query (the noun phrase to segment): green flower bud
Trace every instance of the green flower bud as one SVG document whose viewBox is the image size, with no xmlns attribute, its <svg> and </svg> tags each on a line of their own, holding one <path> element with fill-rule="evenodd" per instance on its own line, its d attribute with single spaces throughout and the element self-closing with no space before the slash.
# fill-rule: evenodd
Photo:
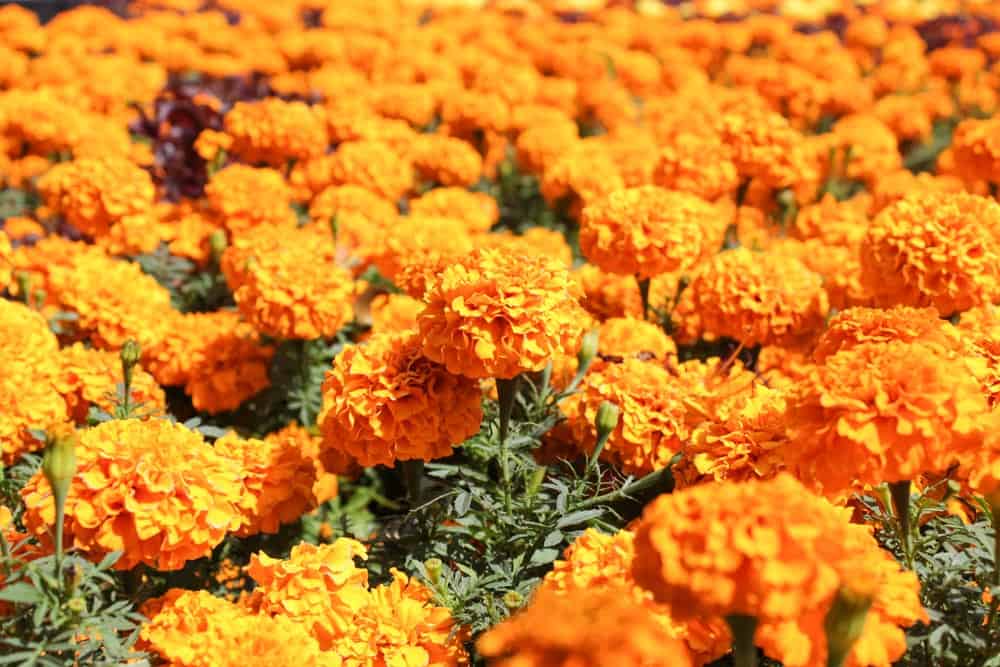
<svg viewBox="0 0 1000 667">
<path fill-rule="evenodd" d="M 594 329 L 586 333 L 583 337 L 580 349 L 577 356 L 578 364 L 578 373 L 583 373 L 588 368 L 598 351 L 599 335 L 598 330 Z"/>
<path fill-rule="evenodd" d="M 423 563 L 428 576 L 430 583 L 435 585 L 439 583 L 443 567 L 443 564 L 441 560 L 437 558 L 430 558 Z"/>
<path fill-rule="evenodd" d="M 86 611 L 86 601 L 82 598 L 78 597 L 74 597 L 67 602 L 66 605 L 67 609 L 76 614 L 81 614 Z"/>
<path fill-rule="evenodd" d="M 127 368 L 129 372 L 139 362 L 141 355 L 141 345 L 133 339 L 128 339 L 124 344 L 120 352 L 120 358 L 123 368 Z"/>
<path fill-rule="evenodd" d="M 620 416 L 620 410 L 618 406 L 608 401 L 604 401 L 599 405 L 595 419 L 595 425 L 597 430 L 598 438 L 603 439 L 609 436 L 618 425 Z"/>
<path fill-rule="evenodd" d="M 853 590 L 842 586 L 838 591 L 833 603 L 826 616 L 824 626 L 828 647 L 828 665 L 832 667 L 841 667 L 863 630 L 868 612 L 872 603 L 873 590 Z"/>
<path fill-rule="evenodd" d="M 508 591 L 503 597 L 503 601 L 508 610 L 511 612 L 518 610 L 524 603 L 524 597 L 516 591 Z"/>
<path fill-rule="evenodd" d="M 77 439 L 74 433 L 51 438 L 43 456 L 42 470 L 52 489 L 57 502 L 57 504 L 62 497 L 63 501 L 68 493 L 69 486 L 76 472 L 76 456 L 75 451 Z"/>
<path fill-rule="evenodd" d="M 222 230 L 215 230 L 209 237 L 209 242 L 211 253 L 215 263 L 218 263 L 223 253 L 227 246 L 227 240 L 225 232 Z"/>
</svg>

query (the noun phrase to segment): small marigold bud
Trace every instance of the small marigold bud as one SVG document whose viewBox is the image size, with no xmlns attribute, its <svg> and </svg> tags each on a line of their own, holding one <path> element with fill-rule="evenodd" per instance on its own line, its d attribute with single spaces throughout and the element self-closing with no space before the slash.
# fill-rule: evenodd
<svg viewBox="0 0 1000 667">
<path fill-rule="evenodd" d="M 133 339 L 128 339 L 124 344 L 120 353 L 120 358 L 124 369 L 128 372 L 139 362 L 141 355 L 141 347 L 139 343 Z"/>
<path fill-rule="evenodd" d="M 604 401 L 599 405 L 595 419 L 595 424 L 599 439 L 606 437 L 617 427 L 620 416 L 620 410 L 618 406 L 608 401 Z"/>
<path fill-rule="evenodd" d="M 66 604 L 66 608 L 70 611 L 76 614 L 80 614 L 86 611 L 86 601 L 82 598 L 76 597 L 69 600 Z"/>
<path fill-rule="evenodd" d="M 873 590 L 855 589 L 841 587 L 838 591 L 833 603 L 826 616 L 824 625 L 828 647 L 828 665 L 840 667 L 844 664 L 855 643 L 862 633 L 868 613 L 872 603 Z"/>
<path fill-rule="evenodd" d="M 508 591 L 503 597 L 503 601 L 508 610 L 512 612 L 518 610 L 524 603 L 524 597 L 516 591 Z"/>
<path fill-rule="evenodd" d="M 431 558 L 426 560 L 424 564 L 430 583 L 435 585 L 439 583 L 441 574 L 442 572 L 443 564 L 441 560 L 437 558 Z"/>
<path fill-rule="evenodd" d="M 51 439 L 43 457 L 42 470 L 52 489 L 57 501 L 66 497 L 72 479 L 76 472 L 76 455 L 75 450 L 77 442 L 75 435 L 69 434 L 56 437 Z"/>
<path fill-rule="evenodd" d="M 209 244 L 213 258 L 217 264 L 218 263 L 228 244 L 225 231 L 217 228 L 209 237 Z"/>
<path fill-rule="evenodd" d="M 590 365 L 598 350 L 599 336 L 599 330 L 595 329 L 588 332 L 583 336 L 580 349 L 577 356 L 578 364 L 578 372 L 583 372 Z"/>
</svg>

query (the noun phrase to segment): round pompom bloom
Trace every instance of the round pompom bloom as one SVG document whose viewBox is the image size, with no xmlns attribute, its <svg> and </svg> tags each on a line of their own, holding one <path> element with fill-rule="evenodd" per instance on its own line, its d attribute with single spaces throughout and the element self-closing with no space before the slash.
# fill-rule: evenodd
<svg viewBox="0 0 1000 667">
<path fill-rule="evenodd" d="M 10 239 L 4 231 L 0 231 L 0 290 L 5 289 L 11 282 L 13 274 L 14 259 L 13 258 L 13 252 Z"/>
<path fill-rule="evenodd" d="M 352 141 L 340 145 L 335 153 L 331 166 L 332 183 L 342 185 L 350 184 L 360 186 L 390 201 L 397 201 L 413 188 L 414 182 L 413 165 L 407 160 L 402 158 L 387 144 L 376 141 Z"/>
<path fill-rule="evenodd" d="M 286 246 L 277 250 L 255 254 L 248 264 L 240 286 L 234 293 L 236 303 L 244 317 L 261 332 L 279 339 L 301 339 L 310 340 L 335 335 L 352 316 L 355 287 L 352 274 L 347 270 L 334 264 L 335 248 L 330 241 L 307 231 L 291 231 L 286 237 Z"/>
<path fill-rule="evenodd" d="M 0 364 L 19 362 L 40 367 L 54 367 L 58 360 L 59 344 L 57 339 L 43 315 L 21 302 L 0 298 Z"/>
<path fill-rule="evenodd" d="M 297 449 L 313 463 L 315 481 L 312 486 L 312 493 L 317 504 L 322 504 L 336 497 L 338 493 L 338 474 L 354 473 L 358 468 L 357 463 L 345 456 L 336 461 L 334 465 L 328 465 L 329 461 L 320 457 L 322 439 L 318 434 L 318 429 L 308 429 L 293 422 L 280 429 L 267 435 L 264 440 L 270 443 L 277 443 L 281 451 Z"/>
<path fill-rule="evenodd" d="M 890 341 L 915 342 L 937 347 L 943 351 L 960 351 L 962 346 L 959 331 L 949 321 L 942 319 L 935 308 L 917 308 L 899 306 L 889 309 L 855 307 L 840 312 L 831 318 L 826 329 L 817 339 L 813 352 L 813 359 L 820 364 L 838 352 L 868 343 L 885 343 Z"/>
<path fill-rule="evenodd" d="M 470 191 L 456 187 L 443 187 L 433 189 L 409 202 L 411 215 L 425 217 L 444 217 L 464 220 L 470 233 L 485 233 L 499 220 L 500 212 L 496 199 L 484 193 Z"/>
<path fill-rule="evenodd" d="M 156 188 L 149 173 L 122 156 L 109 155 L 101 158 L 81 158 L 55 165 L 38 180 L 38 188 L 47 207 L 54 213 L 60 214 L 71 224 L 85 234 L 94 238 L 108 237 L 112 227 L 126 217 L 144 213 L 152 207 Z"/>
<path fill-rule="evenodd" d="M 475 245 L 464 220 L 450 217 L 422 217 L 413 215 L 402 218 L 398 224 L 388 231 L 381 248 L 374 253 L 373 262 L 383 276 L 400 285 L 415 298 L 421 297 L 429 282 L 433 282 L 442 263 L 450 263 L 471 252 Z M 400 275 L 407 267 L 411 272 L 404 278 Z"/>
<path fill-rule="evenodd" d="M 956 171 L 963 178 L 969 181 L 981 180 L 993 183 L 1000 182 L 1000 118 L 981 119 L 969 118 L 959 123 L 954 132 L 951 145 Z"/>
<path fill-rule="evenodd" d="M 580 225 L 580 246 L 585 256 L 605 271 L 622 274 L 633 274 L 645 278 L 691 268 L 705 252 L 709 228 L 725 224 L 721 219 L 721 213 L 712 205 L 691 194 L 669 191 L 656 186 L 643 186 L 615 191 L 604 198 L 590 202 L 584 209 Z"/>
<path fill-rule="evenodd" d="M 323 384 L 323 408 L 318 420 L 324 441 L 323 447 L 341 451 L 365 466 L 392 465 L 398 460 L 431 460 L 449 455 L 453 447 L 479 432 L 482 417 L 480 388 L 475 380 L 450 373 L 441 365 L 422 356 L 420 339 L 413 333 L 374 335 L 367 342 L 344 349 L 337 357 Z"/>
<path fill-rule="evenodd" d="M 231 431 L 214 443 L 215 451 L 220 455 L 238 462 L 243 472 L 244 493 L 240 505 L 243 515 L 243 524 L 236 535 L 247 536 L 259 533 L 276 533 L 281 525 L 295 521 L 317 504 L 312 491 L 316 478 L 316 467 L 313 459 L 307 456 L 297 441 L 289 439 L 243 439 Z"/>
<path fill-rule="evenodd" d="M 450 372 L 477 379 L 490 378 L 510 379 L 526 371 L 541 371 L 553 356 L 576 348 L 586 317 L 576 299 L 577 288 L 568 271 L 546 258 L 510 255 L 499 251 L 485 249 L 477 251 L 446 268 L 424 297 L 428 305 L 417 320 L 425 354 L 431 360 L 444 364 Z"/>
<path fill-rule="evenodd" d="M 969 310 L 962 314 L 958 328 L 964 348 L 967 362 L 980 382 L 983 390 L 991 406 L 996 406 L 1000 401 L 1000 313 L 995 305 L 987 305 Z"/>
<path fill-rule="evenodd" d="M 723 114 L 719 119 L 718 128 L 720 141 L 731 150 L 731 158 L 742 178 L 758 180 L 770 188 L 784 188 L 800 181 L 809 181 L 815 178 L 815 166 L 810 162 L 804 136 L 789 125 L 788 119 L 775 112 L 751 106 L 736 113 L 732 112 Z"/>
<path fill-rule="evenodd" d="M 164 596 L 150 600 L 142 606 L 142 612 L 149 619 L 140 632 L 139 647 L 156 654 L 173 667 L 269 667 L 275 665 L 295 665 L 305 667 L 342 667 L 340 656 L 321 650 L 317 641 L 307 631 L 292 620 L 282 616 L 270 616 L 255 614 L 235 603 L 213 596 L 210 592 L 171 589 Z"/>
<path fill-rule="evenodd" d="M 400 333 L 417 329 L 418 318 L 425 306 L 424 302 L 407 295 L 401 294 L 378 294 L 373 297 L 369 306 L 372 333 Z"/>
<path fill-rule="evenodd" d="M 109 421 L 82 432 L 76 449 L 77 473 L 71 482 L 66 507 L 66 535 L 71 544 L 97 561 L 112 551 L 124 552 L 114 568 L 125 571 L 141 563 L 160 570 L 178 570 L 188 561 L 207 556 L 229 531 L 239 528 L 241 521 L 242 472 L 238 463 L 217 453 L 197 432 L 159 418 L 143 421 L 131 419 Z M 26 508 L 25 525 L 38 536 L 48 535 L 55 520 L 55 503 L 47 481 L 39 470 L 21 491 Z"/>
<path fill-rule="evenodd" d="M 473 146 L 459 138 L 434 134 L 421 134 L 405 152 L 421 179 L 445 186 L 469 187 L 478 182 L 483 172 L 483 159 Z"/>
<path fill-rule="evenodd" d="M 339 216 L 346 214 L 357 214 L 363 216 L 373 224 L 385 228 L 390 227 L 396 223 L 399 216 L 398 211 L 394 203 L 358 185 L 335 185 L 324 189 L 310 202 L 309 213 L 311 221 L 315 224 L 330 225 Z"/>
<path fill-rule="evenodd" d="M 496 249 L 508 254 L 517 255 L 546 257 L 567 268 L 571 267 L 573 263 L 573 251 L 566 240 L 566 236 L 558 230 L 541 227 L 530 227 L 520 234 L 507 230 L 502 230 L 473 238 L 479 247 Z"/>
<path fill-rule="evenodd" d="M 58 370 L 56 363 L 57 356 L 53 354 L 53 358 L 43 367 L 21 361 L 7 360 L 0 362 L 0 400 L 4 407 L 0 414 L 0 460 L 5 465 L 12 465 L 24 454 L 44 448 L 45 443 L 30 432 L 36 430 L 48 431 L 59 428 L 68 423 L 66 403 L 51 382 Z"/>
<path fill-rule="evenodd" d="M 777 255 L 792 258 L 802 263 L 808 269 L 822 278 L 831 309 L 841 310 L 855 306 L 871 304 L 872 300 L 862 284 L 860 257 L 856 249 L 827 243 L 817 238 L 802 240 L 787 238 L 778 238 L 767 244 L 767 252 Z"/>
<path fill-rule="evenodd" d="M 78 424 L 86 423 L 90 406 L 95 406 L 112 415 L 120 397 L 118 388 L 123 382 L 123 372 L 119 354 L 85 347 L 81 342 L 59 351 L 60 371 L 53 384 L 65 401 L 70 418 Z M 151 375 L 137 365 L 132 372 L 129 403 L 143 412 L 163 413 L 166 409 L 164 392 Z"/>
<path fill-rule="evenodd" d="M 935 306 L 944 316 L 995 300 L 1000 294 L 1000 205 L 991 199 L 965 193 L 955 194 L 924 193 L 911 195 L 887 207 L 873 220 L 861 247 L 862 278 L 865 285 L 882 305 Z"/>
<path fill-rule="evenodd" d="M 274 559 L 262 552 L 252 556 L 247 571 L 258 585 L 244 603 L 255 612 L 270 616 L 284 616 L 295 622 L 317 640 L 323 650 L 330 650 L 336 640 L 351 631 L 351 624 L 369 604 L 368 571 L 355 565 L 355 558 L 366 558 L 365 546 L 354 540 L 340 537 L 334 543 L 318 546 L 304 543 L 294 546 L 287 560 Z"/>
<path fill-rule="evenodd" d="M 693 619 L 678 621 L 671 617 L 669 607 L 653 600 L 652 594 L 635 583 L 632 572 L 635 553 L 633 532 L 624 529 L 613 535 L 607 535 L 589 528 L 566 549 L 562 559 L 554 562 L 552 569 L 545 577 L 539 589 L 563 593 L 591 590 L 620 589 L 624 597 L 629 598 L 634 606 L 643 609 L 662 624 L 669 637 L 683 641 L 690 651 L 696 665 L 709 663 L 723 656 L 731 648 L 731 639 L 728 627 L 721 619 Z"/>
<path fill-rule="evenodd" d="M 572 273 L 573 278 L 577 281 L 583 293 L 580 304 L 597 319 L 605 319 L 613 317 L 642 317 L 642 298 L 634 277 L 604 271 L 592 264 L 584 264 Z"/>
<path fill-rule="evenodd" d="M 694 664 L 684 643 L 670 636 L 667 623 L 661 618 L 636 605 L 621 587 L 613 586 L 606 589 L 575 589 L 562 593 L 544 589 L 536 593 L 526 608 L 483 634 L 476 643 L 479 653 L 491 659 L 490 664 L 500 667 L 599 667 L 612 664 L 624 667 L 689 667 Z"/>
<path fill-rule="evenodd" d="M 673 340 L 656 324 L 632 317 L 613 317 L 602 322 L 599 328 L 599 354 L 603 357 L 623 358 L 636 356 L 644 360 L 654 359 L 660 362 L 677 357 L 677 347 Z"/>
<path fill-rule="evenodd" d="M 533 173 L 544 173 L 560 159 L 562 155 L 569 152 L 580 140 L 578 135 L 579 129 L 576 124 L 568 118 L 561 121 L 549 122 L 530 126 L 518 135 L 516 141 L 517 161 L 523 170 Z"/>
<path fill-rule="evenodd" d="M 790 232 L 800 239 L 819 239 L 829 245 L 857 248 L 860 244 L 870 223 L 865 208 L 869 202 L 867 198 L 857 198 L 846 201 L 839 201 L 830 194 L 826 194 L 819 202 L 807 205 L 800 208 L 795 218 Z"/>
<path fill-rule="evenodd" d="M 221 271 L 232 291 L 236 292 L 245 281 L 250 266 L 257 256 L 280 252 L 289 245 L 288 240 L 290 235 L 302 235 L 307 231 L 315 232 L 316 228 L 305 228 L 298 231 L 288 227 L 267 225 L 259 225 L 232 239 L 223 252 L 219 262 Z M 317 233 L 316 240 L 323 238 Z"/>
<path fill-rule="evenodd" d="M 788 344 L 810 336 L 822 327 L 829 308 L 821 277 L 810 271 L 798 260 L 769 253 L 757 253 L 742 247 L 720 253 L 698 269 L 689 286 L 682 294 L 674 316 L 685 325 L 685 335 L 692 337 L 700 335 L 731 338 L 747 345 Z"/>
<path fill-rule="evenodd" d="M 941 473 L 965 459 L 981 442 L 980 422 L 989 409 L 978 382 L 961 358 L 935 347 L 911 342 L 863 343 L 828 357 L 809 377 L 791 390 L 788 400 L 788 431 L 791 443 L 784 452 L 789 470 L 830 496 L 853 489 L 855 484 L 874 484 L 911 480 L 924 473 Z"/>
<path fill-rule="evenodd" d="M 686 421 L 688 410 L 684 400 L 689 390 L 661 365 L 634 358 L 627 358 L 620 363 L 595 361 L 580 385 L 578 392 L 564 399 L 560 406 L 567 419 L 551 438 L 566 439 L 574 444 L 578 454 L 590 454 L 596 445 L 597 431 L 594 421 L 600 405 L 606 401 L 616 404 L 621 412 L 621 417 L 601 454 L 601 458 L 618 466 L 627 474 L 640 475 L 664 468 L 690 434 Z"/>
<path fill-rule="evenodd" d="M 292 206 L 292 190 L 279 172 L 268 168 L 256 168 L 241 164 L 232 164 L 214 174 L 205 187 L 205 195 L 209 206 L 230 234 L 238 236 L 257 226 L 266 226 L 294 228 L 297 222 Z"/>
<path fill-rule="evenodd" d="M 321 155 L 325 152 L 328 141 L 325 120 L 312 108 L 302 102 L 289 102 L 272 97 L 252 102 L 236 102 L 223 119 L 224 130 L 232 139 L 229 151 L 243 161 L 254 164 L 262 162 L 281 168 L 290 160 L 302 160 Z"/>
<path fill-rule="evenodd" d="M 715 138 L 702 137 L 694 134 L 681 134 L 671 144 L 661 149 L 652 177 L 655 184 L 666 189 L 689 193 L 705 200 L 712 201 L 737 190 L 739 183 L 739 175 L 726 147 Z"/>
</svg>

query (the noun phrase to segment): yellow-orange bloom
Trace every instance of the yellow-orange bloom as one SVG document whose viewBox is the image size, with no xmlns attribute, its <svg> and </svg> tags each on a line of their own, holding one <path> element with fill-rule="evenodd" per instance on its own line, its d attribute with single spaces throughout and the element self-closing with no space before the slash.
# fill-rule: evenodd
<svg viewBox="0 0 1000 667">
<path fill-rule="evenodd" d="M 352 213 L 364 216 L 374 225 L 387 228 L 396 223 L 399 214 L 394 203 L 359 185 L 333 185 L 322 190 L 310 203 L 309 216 L 314 224 L 330 225 L 339 216 Z"/>
<path fill-rule="evenodd" d="M 232 164 L 213 175 L 205 188 L 205 195 L 209 206 L 230 234 L 238 236 L 255 227 L 265 225 L 290 229 L 296 226 L 296 216 L 291 207 L 292 191 L 279 172 L 268 168 L 256 168 L 241 164 Z"/>
<path fill-rule="evenodd" d="M 844 310 L 830 319 L 825 332 L 817 339 L 813 354 L 815 361 L 821 363 L 837 352 L 868 343 L 883 343 L 891 341 L 917 342 L 946 351 L 957 351 L 961 349 L 960 333 L 949 321 L 942 319 L 935 308 L 917 308 L 898 306 L 890 309 L 882 309 L 859 307 Z"/>
<path fill-rule="evenodd" d="M 386 144 L 378 141 L 352 141 L 340 145 L 335 153 L 331 166 L 332 183 L 343 185 L 349 184 L 361 186 L 390 201 L 396 201 L 412 189 L 414 182 L 413 167 L 409 160 L 402 157 Z"/>
<path fill-rule="evenodd" d="M 224 130 L 232 139 L 229 151 L 246 162 L 253 164 L 262 162 L 281 168 L 290 160 L 303 160 L 324 154 L 327 144 L 327 136 L 325 120 L 316 110 L 302 102 L 288 102 L 273 97 L 253 102 L 237 102 L 224 117 Z"/>
<path fill-rule="evenodd" d="M 347 348 L 336 357 L 323 385 L 323 409 L 318 419 L 324 440 L 324 447 L 345 453 L 363 465 L 391 465 L 398 460 L 422 459 L 430 460 L 448 455 L 452 448 L 478 432 L 482 418 L 480 388 L 475 380 L 450 373 L 441 365 L 423 357 L 420 340 L 414 333 L 374 335 L 367 342 Z"/>
<path fill-rule="evenodd" d="M 553 355 L 575 349 L 585 318 L 576 298 L 576 286 L 568 272 L 550 260 L 538 257 L 513 256 L 485 248 L 446 268 L 425 296 L 427 306 L 418 319 L 424 354 L 432 360 L 445 365 L 449 371 L 473 378 L 512 378 L 523 372 L 542 370 Z"/>
<path fill-rule="evenodd" d="M 244 523 L 237 534 L 243 536 L 261 533 L 276 533 L 281 525 L 295 521 L 318 504 L 312 491 L 316 478 L 316 467 L 313 459 L 304 452 L 297 441 L 290 439 L 244 439 L 233 433 L 228 433 L 214 443 L 217 454 L 238 462 L 243 474 L 244 491 L 240 503 Z"/>
<path fill-rule="evenodd" d="M 584 264 L 571 274 L 579 284 L 583 294 L 581 305 L 598 320 L 613 317 L 640 317 L 642 313 L 642 301 L 638 286 L 633 277 L 604 271 L 592 264 Z"/>
<path fill-rule="evenodd" d="M 809 181 L 815 178 L 815 166 L 810 162 L 803 135 L 791 127 L 787 119 L 777 113 L 752 106 L 738 112 L 725 113 L 719 118 L 718 127 L 720 139 L 731 151 L 731 158 L 741 178 L 758 180 L 769 188 L 783 188 L 802 181 Z"/>
<path fill-rule="evenodd" d="M 887 207 L 873 221 L 861 246 L 862 277 L 866 288 L 884 305 L 934 306 L 945 316 L 997 299 L 1000 289 L 1000 205 L 991 199 L 965 193 L 955 194 L 924 193 L 911 195 Z"/>
<path fill-rule="evenodd" d="M 608 357 L 625 357 L 636 356 L 645 360 L 654 359 L 661 363 L 672 358 L 676 358 L 677 348 L 673 340 L 657 325 L 640 319 L 628 317 L 613 317 L 602 322 L 599 328 L 599 354 Z"/>
<path fill-rule="evenodd" d="M 601 667 L 607 665 L 620 665 L 624 667 L 689 667 L 694 664 L 687 648 L 682 642 L 670 636 L 666 622 L 634 603 L 620 586 L 612 586 L 605 589 L 574 589 L 561 594 L 547 589 L 540 590 L 524 610 L 485 633 L 477 642 L 478 652 L 491 659 L 490 663 L 499 667 Z"/>
<path fill-rule="evenodd" d="M 160 570 L 179 570 L 188 561 L 206 556 L 228 533 L 241 525 L 239 506 L 242 489 L 242 472 L 238 463 L 219 454 L 196 432 L 162 419 L 143 420 L 110 420 L 81 433 L 76 453 L 78 469 L 70 487 L 66 507 L 66 535 L 71 544 L 97 561 L 112 551 L 123 551 L 115 569 L 126 570 L 143 563 Z M 35 535 L 47 536 L 55 520 L 55 503 L 47 481 L 39 470 L 21 491 L 26 508 L 25 523 Z"/>
<path fill-rule="evenodd" d="M 961 121 L 955 129 L 951 144 L 957 173 L 964 179 L 971 181 L 981 180 L 994 183 L 1000 182 L 1000 121 L 994 118 L 986 119 L 969 118 Z"/>
<path fill-rule="evenodd" d="M 987 402 L 976 379 L 961 358 L 935 347 L 915 342 L 892 341 L 860 344 L 829 357 L 789 393 L 788 428 L 791 443 L 784 453 L 788 466 L 804 483 L 816 486 L 829 496 L 853 489 L 854 484 L 874 484 L 910 480 L 923 473 L 940 473 L 963 461 L 977 447 L 982 436 L 979 423 L 988 411 Z"/>
<path fill-rule="evenodd" d="M 471 192 L 457 187 L 443 187 L 433 189 L 409 202 L 411 215 L 426 217 L 448 217 L 465 221 L 468 230 L 473 233 L 485 233 L 498 221 L 500 214 L 498 204 L 494 198 L 484 193 Z"/>
<path fill-rule="evenodd" d="M 312 493 L 317 504 L 321 504 L 336 497 L 338 492 L 338 474 L 351 472 L 357 467 L 357 463 L 345 457 L 335 465 L 327 465 L 329 457 L 322 459 L 320 455 L 322 438 L 311 430 L 292 422 L 284 427 L 267 435 L 264 440 L 278 444 L 281 450 L 289 450 L 296 448 L 312 462 L 315 472 L 315 480 L 312 486 Z"/>
<path fill-rule="evenodd" d="M 483 159 L 473 146 L 459 138 L 433 134 L 423 134 L 413 141 L 406 153 L 421 178 L 445 186 L 470 186 L 479 181 L 483 171 Z"/>
<path fill-rule="evenodd" d="M 700 335 L 728 337 L 748 345 L 787 344 L 810 336 L 822 327 L 828 310 L 828 301 L 820 276 L 810 271 L 798 260 L 769 253 L 757 253 L 742 247 L 719 254 L 698 269 L 689 286 L 682 295 L 674 315 L 684 324 L 684 334 L 690 338 Z"/>
<path fill-rule="evenodd" d="M 589 203 L 584 209 L 580 225 L 580 246 L 585 255 L 605 271 L 622 274 L 633 274 L 645 278 L 691 268 L 707 249 L 706 245 L 714 235 L 709 233 L 710 228 L 725 226 L 720 212 L 710 204 L 691 194 L 669 191 L 656 186 L 643 186 L 615 191 L 606 197 Z"/>
<path fill-rule="evenodd" d="M 54 382 L 56 388 L 65 401 L 70 418 L 78 424 L 85 424 L 91 404 L 112 415 L 120 397 L 118 387 L 124 380 L 119 354 L 113 352 L 87 348 L 80 342 L 59 351 L 60 371 Z M 130 404 L 146 412 L 162 412 L 166 409 L 164 392 L 152 376 L 140 367 L 135 367 L 132 372 L 130 396 Z"/>
<path fill-rule="evenodd" d="M 693 134 L 682 134 L 677 137 L 673 143 L 661 149 L 652 178 L 655 184 L 667 189 L 690 193 L 705 200 L 711 201 L 735 191 L 739 185 L 739 176 L 736 167 L 730 158 L 728 149 L 715 138 L 710 139 Z"/>
<path fill-rule="evenodd" d="M 424 302 L 404 294 L 377 294 L 372 299 L 369 305 L 372 333 L 400 333 L 411 330 L 416 330 L 418 318 L 425 306 Z"/>
</svg>

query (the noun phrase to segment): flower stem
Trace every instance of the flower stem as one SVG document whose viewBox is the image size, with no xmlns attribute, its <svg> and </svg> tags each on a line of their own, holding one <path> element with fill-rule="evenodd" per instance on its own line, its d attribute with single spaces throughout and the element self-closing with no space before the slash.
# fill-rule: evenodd
<svg viewBox="0 0 1000 667">
<path fill-rule="evenodd" d="M 653 488 L 666 487 L 668 482 L 672 485 L 673 481 L 672 470 L 673 465 L 680 459 L 680 455 L 676 455 L 664 468 L 648 474 L 632 483 L 624 486 L 615 491 L 593 497 L 580 503 L 576 508 L 581 509 L 586 509 L 602 505 L 612 504 L 625 499 L 634 494 L 638 494 Z"/>
<path fill-rule="evenodd" d="M 754 636 L 757 624 L 757 618 L 746 615 L 730 615 L 725 618 L 730 628 L 733 636 L 733 643 L 734 667 L 757 667 L 757 651 L 754 641 Z"/>
<path fill-rule="evenodd" d="M 411 510 L 419 506 L 421 503 L 423 495 L 423 478 L 425 463 L 423 459 L 413 459 L 400 462 L 406 488 L 408 502 Z"/>
<path fill-rule="evenodd" d="M 910 492 L 911 482 L 908 480 L 888 484 L 899 528 L 901 544 L 905 561 L 908 569 L 913 570 L 911 547 L 911 532 L 909 512 Z"/>
<path fill-rule="evenodd" d="M 638 275 L 636 275 L 636 279 L 640 293 L 642 304 L 643 320 L 648 320 L 650 307 L 649 306 L 649 295 L 651 280 L 650 278 L 642 278 Z"/>
<path fill-rule="evenodd" d="M 510 469 L 508 439 L 510 422 L 516 398 L 520 375 L 510 379 L 495 379 L 499 405 L 499 418 L 500 458 L 501 480 L 503 489 L 505 509 L 509 512 L 511 508 L 511 492 Z"/>
</svg>

